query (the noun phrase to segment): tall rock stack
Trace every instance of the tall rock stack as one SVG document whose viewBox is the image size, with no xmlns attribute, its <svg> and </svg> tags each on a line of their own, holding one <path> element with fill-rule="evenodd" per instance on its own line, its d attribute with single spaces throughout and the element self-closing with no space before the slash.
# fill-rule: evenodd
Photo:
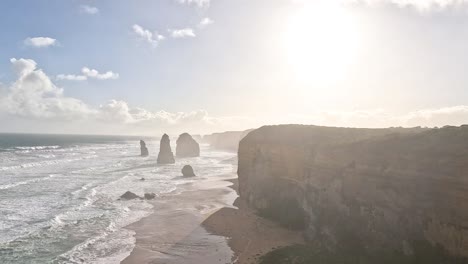
<svg viewBox="0 0 468 264">
<path fill-rule="evenodd" d="M 140 144 L 141 156 L 143 156 L 144 157 L 149 155 L 149 152 L 147 146 L 146 148 L 146 143 L 142 140 L 140 140 Z"/>
<path fill-rule="evenodd" d="M 164 134 L 161 139 L 160 144 L 160 151 L 158 155 L 157 163 L 160 164 L 171 164 L 175 163 L 174 155 L 173 154 L 171 149 L 169 136 L 166 134 Z"/>
<path fill-rule="evenodd" d="M 200 156 L 200 148 L 198 143 L 193 139 L 191 135 L 187 133 L 182 133 L 179 137 L 176 142 L 177 143 L 176 150 L 176 156 L 179 157 L 196 157 Z"/>
</svg>

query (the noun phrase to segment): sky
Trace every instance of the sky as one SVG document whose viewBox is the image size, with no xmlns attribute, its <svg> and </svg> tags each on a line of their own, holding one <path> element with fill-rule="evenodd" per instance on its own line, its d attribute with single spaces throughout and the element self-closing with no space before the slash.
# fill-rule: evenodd
<svg viewBox="0 0 468 264">
<path fill-rule="evenodd" d="M 335 126 L 367 127 L 460 125 L 468 122 L 468 30 L 468 1 L 460 0 L 145 0 L 6 0 L 0 3 L 0 132 L 158 135 L 165 132 L 203 134 L 231 130 L 241 130 L 272 124 L 296 123 Z"/>
</svg>

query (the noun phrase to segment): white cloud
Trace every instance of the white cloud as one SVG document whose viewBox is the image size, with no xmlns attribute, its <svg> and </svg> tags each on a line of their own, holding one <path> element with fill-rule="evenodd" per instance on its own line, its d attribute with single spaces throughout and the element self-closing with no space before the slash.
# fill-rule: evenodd
<svg viewBox="0 0 468 264">
<path fill-rule="evenodd" d="M 210 0 L 175 0 L 178 1 L 180 3 L 185 4 L 189 4 L 189 5 L 193 4 L 198 6 L 199 7 L 205 7 L 209 6 L 210 2 Z"/>
<path fill-rule="evenodd" d="M 417 9 L 421 11 L 440 10 L 452 7 L 457 7 L 462 5 L 468 3 L 468 0 L 347 0 L 351 2 L 356 2 L 370 4 L 389 3 L 394 4 L 400 7 L 412 7 Z"/>
<path fill-rule="evenodd" d="M 23 117 L 34 118 L 49 118 L 72 119 L 88 114 L 93 111 L 88 106 L 78 99 L 63 96 L 63 90 L 54 85 L 50 79 L 41 69 L 37 69 L 35 61 L 27 59 L 18 59 L 12 58 L 10 61 L 16 74 L 18 79 L 9 87 L 7 93 L 0 98 L 0 112 L 4 111 L 10 114 Z"/>
<path fill-rule="evenodd" d="M 35 37 L 31 38 L 28 38 L 24 40 L 24 43 L 25 45 L 39 48 L 58 45 L 57 44 L 57 40 L 53 38 L 45 37 Z"/>
<path fill-rule="evenodd" d="M 82 73 L 81 75 L 67 74 L 60 74 L 56 76 L 57 80 L 61 80 L 80 81 L 84 81 L 88 79 L 108 80 L 109 79 L 117 79 L 119 78 L 119 74 L 111 71 L 108 71 L 104 73 L 100 73 L 97 70 L 88 68 L 89 67 L 83 67 L 81 71 Z"/>
<path fill-rule="evenodd" d="M 215 23 L 214 22 L 213 20 L 207 17 L 204 18 L 199 22 L 198 27 L 200 28 L 204 28 L 211 24 Z"/>
<path fill-rule="evenodd" d="M 333 3 L 356 4 L 374 5 L 385 4 L 392 4 L 401 8 L 413 8 L 419 11 L 424 12 L 429 12 L 436 11 L 445 10 L 449 8 L 460 8 L 462 7 L 467 8 L 468 0 L 325 0 L 290 0 L 294 3 L 305 4 L 326 3 Z"/>
<path fill-rule="evenodd" d="M 156 31 L 154 34 L 148 30 L 137 24 L 134 24 L 132 28 L 133 28 L 134 33 L 136 33 L 140 39 L 141 39 L 149 43 L 154 47 L 157 47 L 160 41 L 166 38 L 164 36 L 159 34 Z"/>
<path fill-rule="evenodd" d="M 207 112 L 203 110 L 171 113 L 166 111 L 151 111 L 137 107 L 130 107 L 127 102 L 119 100 L 111 100 L 97 107 L 90 106 L 81 100 L 64 95 L 64 90 L 56 86 L 48 76 L 42 70 L 37 68 L 37 63 L 33 60 L 12 58 L 10 61 L 17 80 L 7 86 L 0 85 L 0 115 L 12 123 L 2 123 L 4 130 L 17 131 L 12 125 L 19 123 L 23 124 L 18 128 L 24 132 L 41 127 L 34 132 L 53 132 L 62 133 L 66 132 L 77 133 L 136 134 L 152 134 L 162 132 L 180 133 L 190 128 L 191 133 L 216 130 L 222 125 L 222 118 L 209 117 Z M 97 78 L 111 74 L 101 74 L 91 69 L 85 69 L 82 76 Z M 80 78 L 73 75 L 63 75 L 63 79 Z M 226 128 L 231 128 L 232 124 L 239 124 L 230 120 L 226 124 Z"/>
<path fill-rule="evenodd" d="M 432 127 L 436 126 L 453 125 L 457 125 L 468 124 L 468 106 L 464 105 L 460 105 L 458 106 L 447 107 L 436 109 L 427 109 L 411 112 L 401 117 L 402 123 L 408 126 L 417 126 L 421 125 Z"/>
<path fill-rule="evenodd" d="M 196 36 L 193 30 L 194 29 L 189 28 L 186 28 L 182 29 L 176 29 L 174 30 L 170 29 L 169 32 L 170 32 L 172 37 L 175 38 L 179 38 L 194 37 Z"/>
<path fill-rule="evenodd" d="M 107 72 L 100 74 L 97 70 L 93 69 L 90 69 L 86 67 L 83 67 L 82 70 L 83 75 L 89 78 L 93 78 L 101 80 L 114 79 L 115 79 L 119 78 L 119 74 L 111 71 L 107 71 Z"/>
<path fill-rule="evenodd" d="M 87 80 L 87 76 L 82 75 L 64 74 L 60 74 L 55 77 L 59 80 L 63 80 L 78 81 L 83 81 Z"/>
<path fill-rule="evenodd" d="M 97 7 L 86 5 L 81 5 L 80 8 L 80 12 L 93 15 L 99 13 L 99 9 Z"/>
</svg>

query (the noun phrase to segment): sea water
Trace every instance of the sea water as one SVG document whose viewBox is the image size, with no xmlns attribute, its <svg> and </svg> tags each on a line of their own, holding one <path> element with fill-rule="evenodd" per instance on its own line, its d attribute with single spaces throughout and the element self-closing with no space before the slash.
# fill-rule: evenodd
<svg viewBox="0 0 468 264">
<path fill-rule="evenodd" d="M 177 159 L 176 164 L 161 166 L 155 164 L 160 142 L 156 139 L 145 138 L 150 153 L 150 157 L 140 157 L 139 138 L 131 137 L 102 136 L 46 135 L 0 134 L 0 263 L 118 263 L 130 253 L 135 244 L 134 232 L 123 227 L 153 213 L 153 207 L 146 200 L 119 200 L 120 196 L 127 191 L 131 191 L 141 196 L 145 193 L 155 193 L 157 199 L 163 195 L 177 195 L 178 186 L 198 179 L 182 178 L 180 170 L 184 164 L 191 164 L 198 176 L 208 177 L 232 172 L 233 164 L 224 161 L 235 156 L 231 153 L 210 151 L 207 146 L 202 146 L 202 157 Z"/>
</svg>

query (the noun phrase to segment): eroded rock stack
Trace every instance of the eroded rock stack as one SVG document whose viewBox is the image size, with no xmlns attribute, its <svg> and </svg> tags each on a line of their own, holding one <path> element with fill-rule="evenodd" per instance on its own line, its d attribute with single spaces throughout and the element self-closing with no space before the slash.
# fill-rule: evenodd
<svg viewBox="0 0 468 264">
<path fill-rule="evenodd" d="M 184 177 L 192 177 L 196 176 L 194 172 L 192 167 L 189 165 L 185 165 L 182 169 L 181 171 Z"/>
<path fill-rule="evenodd" d="M 141 156 L 148 156 L 149 154 L 148 147 L 147 149 L 145 141 L 141 140 L 140 139 L 140 144 Z"/>
<path fill-rule="evenodd" d="M 182 133 L 179 137 L 176 142 L 176 156 L 179 157 L 196 157 L 200 156 L 200 148 L 198 142 L 195 141 L 190 134 L 186 133 Z"/>
<path fill-rule="evenodd" d="M 169 136 L 166 134 L 164 134 L 161 139 L 160 144 L 160 150 L 158 155 L 157 162 L 159 164 L 171 164 L 175 163 L 175 161 L 173 153 L 171 149 Z"/>
</svg>

